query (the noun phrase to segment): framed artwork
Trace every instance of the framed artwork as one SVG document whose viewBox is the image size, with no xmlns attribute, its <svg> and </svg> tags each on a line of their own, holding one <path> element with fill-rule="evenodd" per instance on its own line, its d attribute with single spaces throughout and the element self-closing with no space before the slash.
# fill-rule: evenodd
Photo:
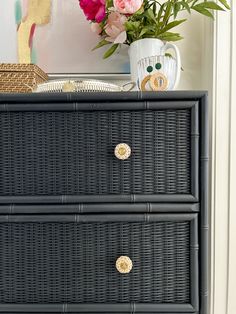
<svg viewBox="0 0 236 314">
<path fill-rule="evenodd" d="M 1 43 L 0 62 L 6 62 L 35 63 L 47 73 L 57 75 L 70 74 L 82 76 L 89 75 L 93 76 L 114 75 L 122 75 L 124 76 L 129 74 L 129 65 L 128 50 L 125 46 L 116 54 L 109 58 L 104 60 L 103 56 L 105 49 L 101 48 L 94 51 L 91 51 L 99 41 L 99 37 L 91 31 L 90 24 L 86 19 L 80 8 L 78 0 L 9 0 L 0 2 L 0 37 Z"/>
</svg>

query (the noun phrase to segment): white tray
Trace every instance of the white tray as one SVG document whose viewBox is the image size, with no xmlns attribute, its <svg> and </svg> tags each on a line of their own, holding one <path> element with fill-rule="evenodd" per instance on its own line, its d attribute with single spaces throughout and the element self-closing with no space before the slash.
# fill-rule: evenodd
<svg viewBox="0 0 236 314">
<path fill-rule="evenodd" d="M 134 86 L 134 83 L 130 82 L 122 86 L 120 86 L 102 81 L 96 80 L 83 80 L 79 81 L 75 80 L 54 80 L 56 81 L 51 81 L 37 85 L 36 90 L 35 88 L 34 92 L 43 92 L 47 93 L 54 92 L 116 92 L 127 91 L 131 90 Z"/>
</svg>

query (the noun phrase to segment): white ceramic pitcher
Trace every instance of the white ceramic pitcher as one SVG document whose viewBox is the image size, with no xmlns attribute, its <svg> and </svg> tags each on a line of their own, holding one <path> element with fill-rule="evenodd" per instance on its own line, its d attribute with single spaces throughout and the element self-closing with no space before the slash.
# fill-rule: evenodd
<svg viewBox="0 0 236 314">
<path fill-rule="evenodd" d="M 175 81 L 174 85 L 172 89 L 176 88 L 179 82 L 181 70 L 181 60 L 179 50 L 176 45 L 175 45 L 171 43 L 165 43 L 162 41 L 158 39 L 154 38 L 145 38 L 133 42 L 130 46 L 129 51 L 130 64 L 131 76 L 131 80 L 137 84 L 138 82 L 138 64 L 139 60 L 140 60 L 147 57 L 156 56 L 164 56 L 167 51 L 167 50 L 172 49 L 174 50 L 177 67 Z"/>
</svg>

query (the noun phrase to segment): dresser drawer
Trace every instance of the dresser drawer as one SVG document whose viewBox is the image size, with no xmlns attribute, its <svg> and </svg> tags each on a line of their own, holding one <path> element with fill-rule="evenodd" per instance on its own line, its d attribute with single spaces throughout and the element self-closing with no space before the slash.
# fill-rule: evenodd
<svg viewBox="0 0 236 314">
<path fill-rule="evenodd" d="M 26 104 L 19 104 L 0 112 L 0 203 L 31 203 L 92 202 L 177 201 L 198 201 L 198 139 L 199 135 L 198 120 L 198 102 L 194 101 L 172 102 L 165 104 L 152 101 L 149 110 L 138 110 L 129 103 L 122 104 L 127 110 L 113 110 L 114 104 L 106 105 L 105 110 L 80 110 L 80 103 L 77 104 L 76 111 L 65 104 L 61 105 L 48 104 L 47 112 L 41 104 L 32 104 L 32 109 Z M 125 143 L 131 148 L 131 156 L 125 160 L 118 159 L 115 155 L 114 150 L 118 143 Z"/>
<path fill-rule="evenodd" d="M 198 309 L 198 241 L 197 214 L 156 214 L 120 215 L 107 215 L 0 215 L 0 311 L 8 311 L 43 312 L 59 312 L 66 308 L 66 312 L 130 312 L 133 306 L 136 312 L 190 312 Z M 118 259 L 121 255 L 127 257 Z"/>
</svg>

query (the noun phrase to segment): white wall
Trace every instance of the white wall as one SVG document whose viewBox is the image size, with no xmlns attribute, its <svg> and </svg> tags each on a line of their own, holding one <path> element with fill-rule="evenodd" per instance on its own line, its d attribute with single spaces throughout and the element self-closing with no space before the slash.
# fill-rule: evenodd
<svg viewBox="0 0 236 314">
<path fill-rule="evenodd" d="M 15 21 L 14 6 L 14 1 L 10 0 L 7 6 L 5 8 L 4 4 L 4 0 L 0 0 L 0 62 L 14 62 L 12 61 L 16 59 L 16 52 L 17 48 L 16 41 L 17 43 L 16 32 L 16 26 L 14 23 L 10 23 L 10 21 Z M 11 48 L 10 50 L 9 48 L 9 43 Z"/>
<path fill-rule="evenodd" d="M 190 14 L 192 15 L 186 14 L 180 17 L 188 18 L 188 21 L 181 25 L 178 29 L 184 38 L 183 40 L 176 42 L 176 44 L 179 48 L 181 53 L 182 65 L 183 69 L 180 82 L 178 89 L 182 90 L 187 89 L 204 89 L 202 82 L 202 76 L 204 71 L 203 66 L 204 44 L 202 38 L 204 38 L 204 26 L 205 18 L 198 14 Z"/>
</svg>

